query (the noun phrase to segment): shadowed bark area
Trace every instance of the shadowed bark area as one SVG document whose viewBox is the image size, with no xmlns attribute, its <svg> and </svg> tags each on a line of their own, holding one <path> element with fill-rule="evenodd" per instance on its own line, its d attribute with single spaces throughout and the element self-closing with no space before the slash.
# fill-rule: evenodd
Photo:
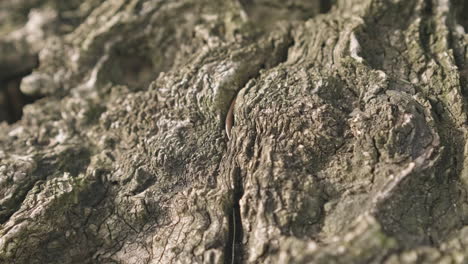
<svg viewBox="0 0 468 264">
<path fill-rule="evenodd" d="M 0 123 L 0 143 L 0 263 L 442 263 L 468 263 L 468 145 L 467 140 L 468 64 L 467 3 L 456 0 L 268 0 L 110 0 L 102 1 L 14 0 L 0 2 L 0 49 Z M 13 123 L 11 106 L 23 112 L 21 119 Z"/>
</svg>

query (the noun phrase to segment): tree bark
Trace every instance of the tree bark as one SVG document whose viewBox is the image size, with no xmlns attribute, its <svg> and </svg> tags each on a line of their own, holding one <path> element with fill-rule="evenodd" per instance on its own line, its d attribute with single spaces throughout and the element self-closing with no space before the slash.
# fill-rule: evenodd
<svg viewBox="0 0 468 264">
<path fill-rule="evenodd" d="M 0 263 L 390 263 L 468 263 L 468 99 L 468 2 L 461 0 L 172 0 L 109 0 L 103 1 L 11 0 L 0 2 L 0 69 L 0 120 L 7 120 L 13 86 L 18 97 L 43 98 L 25 106 L 20 121 L 0 124 Z M 21 107 L 28 99 L 15 103 Z"/>
</svg>

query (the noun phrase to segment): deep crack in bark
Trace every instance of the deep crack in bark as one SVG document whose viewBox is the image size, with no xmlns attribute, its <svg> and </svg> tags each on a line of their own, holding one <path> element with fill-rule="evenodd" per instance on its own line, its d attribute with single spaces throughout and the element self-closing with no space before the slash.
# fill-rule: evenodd
<svg viewBox="0 0 468 264">
<path fill-rule="evenodd" d="M 241 216 L 240 211 L 240 206 L 239 202 L 243 195 L 242 178 L 240 171 L 240 168 L 236 167 L 234 171 L 233 182 L 232 203 L 232 207 L 227 213 L 229 228 L 228 239 L 225 250 L 225 264 L 237 264 L 242 263 L 243 259 L 243 247 L 242 243 L 243 235 L 243 229 Z"/>
</svg>

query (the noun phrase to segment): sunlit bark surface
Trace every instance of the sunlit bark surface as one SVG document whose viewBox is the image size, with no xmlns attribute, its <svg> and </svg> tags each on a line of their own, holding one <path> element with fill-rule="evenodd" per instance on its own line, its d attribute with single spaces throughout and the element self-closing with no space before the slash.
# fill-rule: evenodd
<svg viewBox="0 0 468 264">
<path fill-rule="evenodd" d="M 72 0 L 0 0 L 0 197 L 0 263 L 305 263 L 468 263 L 468 65 L 468 2 L 461 0 L 176 0 Z M 234 98 L 232 116 L 226 116 Z"/>
</svg>

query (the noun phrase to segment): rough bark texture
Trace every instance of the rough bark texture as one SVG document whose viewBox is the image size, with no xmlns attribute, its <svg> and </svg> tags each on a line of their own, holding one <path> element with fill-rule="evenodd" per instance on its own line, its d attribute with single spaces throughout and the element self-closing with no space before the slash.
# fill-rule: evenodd
<svg viewBox="0 0 468 264">
<path fill-rule="evenodd" d="M 80 1 L 44 0 L 0 0 L 0 119 L 0 128 L 0 263 L 388 263 L 468 263 L 468 65 L 468 4 L 462 0 L 315 0 L 90 0 Z M 228 140 L 224 127 L 229 106 L 235 97 L 231 136 Z M 30 98 L 43 98 L 24 107 L 22 119 L 12 124 L 12 118 Z"/>
</svg>

